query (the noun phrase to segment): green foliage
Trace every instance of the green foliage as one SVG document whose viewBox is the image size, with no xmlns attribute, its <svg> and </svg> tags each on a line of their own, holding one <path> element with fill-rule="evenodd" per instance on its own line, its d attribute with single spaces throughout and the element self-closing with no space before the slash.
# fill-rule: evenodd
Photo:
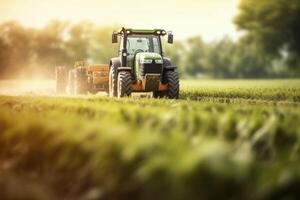
<svg viewBox="0 0 300 200">
<path fill-rule="evenodd" d="M 270 24 L 275 26 L 273 9 L 272 5 L 269 9 L 268 4 L 273 4 L 266 0 L 261 1 L 257 6 L 248 6 L 253 4 L 254 0 L 246 0 L 241 3 L 241 14 L 236 18 L 236 22 L 241 29 L 245 30 L 249 29 L 245 37 L 238 41 L 234 41 L 228 37 L 224 36 L 224 38 L 216 41 L 206 42 L 199 36 L 192 37 L 181 41 L 177 41 L 172 45 L 166 43 L 164 37 L 164 55 L 171 58 L 173 64 L 177 66 L 181 77 L 243 78 L 272 78 L 299 77 L 300 71 L 294 70 L 298 67 L 297 59 L 300 57 L 296 51 L 297 42 L 297 38 L 293 39 L 290 27 L 281 28 L 287 32 L 284 34 L 274 28 L 276 27 L 269 28 L 260 17 L 264 16 L 271 20 Z M 36 75 L 42 75 L 50 78 L 54 78 L 54 67 L 58 65 L 64 65 L 70 68 L 73 67 L 74 62 L 78 60 L 85 60 L 89 63 L 109 63 L 110 58 L 118 56 L 118 45 L 111 44 L 111 35 L 113 31 L 119 29 L 117 26 L 97 26 L 91 22 L 85 21 L 76 24 L 72 24 L 68 22 L 53 21 L 41 29 L 32 29 L 26 28 L 15 22 L 5 23 L 0 26 L 0 77 L 4 78 L 20 76 L 27 79 Z M 285 17 L 281 17 L 278 24 L 292 22 L 288 21 Z M 290 42 L 284 42 L 283 38 L 289 38 Z M 281 40 L 276 40 L 277 37 L 282 37 Z M 270 30 L 270 34 L 264 34 Z M 299 18 L 293 17 L 294 21 Z M 294 68 L 287 68 L 292 65 Z M 258 13 L 252 15 L 254 11 Z M 268 9 L 264 9 L 266 5 Z M 293 9 L 297 9 L 297 5 Z M 262 29 L 262 33 L 258 31 Z"/>
<path fill-rule="evenodd" d="M 164 56 L 171 58 L 171 59 L 174 64 L 174 65 L 178 67 L 178 71 L 181 76 L 187 75 L 186 74 L 186 68 L 185 70 L 186 64 L 182 63 L 182 58 L 185 53 L 183 43 L 181 42 L 176 41 L 172 44 L 167 43 L 166 40 L 162 40 L 163 47 L 164 52 Z"/>
<path fill-rule="evenodd" d="M 236 17 L 235 22 L 239 29 L 245 31 L 247 39 L 254 43 L 260 52 L 272 57 L 278 57 L 282 56 L 282 52 L 288 53 L 288 61 L 293 69 L 298 66 L 297 70 L 299 70 L 300 44 L 300 31 L 299 27 L 300 19 L 300 2 L 297 0 L 242 0 L 239 7 L 240 11 L 239 15 Z"/>
<path fill-rule="evenodd" d="M 1 174 L 5 173 L 8 180 L 15 178 L 20 182 L 26 181 L 36 183 L 34 187 L 45 195 L 49 194 L 49 199 L 158 199 L 166 200 L 203 199 L 273 199 L 278 196 L 291 197 L 296 194 L 289 188 L 298 187 L 300 178 L 299 170 L 300 112 L 299 106 L 300 87 L 299 80 L 291 81 L 252 81 L 182 82 L 182 100 L 164 100 L 141 98 L 136 97 L 121 99 L 98 97 L 77 98 L 73 97 L 0 97 L 0 164 Z M 0 190 L 0 195 L 15 195 L 20 189 L 16 188 L 12 194 Z M 8 187 L 9 182 L 1 176 L 0 182 Z"/>
<path fill-rule="evenodd" d="M 205 67 L 203 63 L 203 57 L 204 59 L 206 55 L 205 48 L 205 44 L 202 39 L 201 37 L 195 37 L 187 40 L 187 47 L 186 51 L 182 52 L 183 61 L 184 63 L 184 67 L 186 74 L 191 75 L 196 74 L 203 73 Z"/>
<path fill-rule="evenodd" d="M 74 62 L 80 60 L 86 60 L 92 62 L 108 63 L 110 58 L 117 55 L 117 45 L 113 46 L 111 43 L 111 34 L 116 27 L 97 27 L 93 24 L 85 21 L 75 24 L 71 24 L 67 22 L 53 21 L 41 29 L 26 29 L 19 24 L 14 22 L 5 23 L 0 26 L 0 45 L 1 49 L 0 54 L 0 78 L 15 77 L 21 76 L 28 78 L 37 75 L 42 75 L 46 77 L 54 77 L 54 67 L 58 65 L 63 65 L 70 68 L 73 67 Z"/>
<path fill-rule="evenodd" d="M 111 39 L 113 30 L 118 30 L 118 27 L 114 26 L 104 28 L 102 27 L 98 27 L 91 33 L 90 50 L 90 57 L 94 62 L 101 63 L 106 63 L 108 64 L 111 58 L 119 56 L 118 55 L 118 50 L 119 46 L 117 45 L 113 45 Z"/>
<path fill-rule="evenodd" d="M 290 73 L 285 63 L 281 60 L 277 60 L 273 62 L 265 56 L 257 51 L 254 45 L 247 40 L 243 40 L 236 42 L 229 38 L 225 37 L 218 41 L 208 42 L 204 42 L 201 37 L 194 37 L 184 41 L 178 42 L 173 46 L 167 45 L 165 50 L 167 57 L 168 55 L 177 67 L 178 65 L 181 77 L 195 77 L 200 76 L 216 78 L 254 78 L 289 77 L 294 77 L 298 75 L 297 73 Z"/>
<path fill-rule="evenodd" d="M 236 53 L 238 53 L 237 49 L 237 45 L 231 40 L 229 38 L 225 38 L 219 42 L 215 42 L 209 45 L 207 49 L 207 54 L 204 66 L 206 67 L 206 71 L 212 76 L 213 76 L 217 78 L 232 77 L 236 75 L 234 74 L 240 70 L 234 70 L 234 65 L 233 60 Z M 241 58 L 240 61 L 242 61 Z"/>
<path fill-rule="evenodd" d="M 35 68 L 36 71 L 42 70 L 46 74 L 53 74 L 55 65 L 67 65 L 73 62 L 71 56 L 70 58 L 67 51 L 66 53 L 66 46 L 63 38 L 65 33 L 68 26 L 68 23 L 56 21 L 52 21 L 54 22 L 49 23 L 46 27 L 41 30 L 35 30 L 35 33 L 29 41 L 31 42 L 33 47 L 32 51 L 34 52 L 33 62 L 29 64 L 31 64 L 31 67 Z M 29 69 L 27 69 L 29 72 L 34 73 Z M 22 66 L 26 68 L 26 64 L 25 66 Z M 11 55 L 14 56 L 14 54 Z"/>
<path fill-rule="evenodd" d="M 31 62 L 31 58 L 33 53 L 31 50 L 32 49 L 32 45 L 29 38 L 33 35 L 33 31 L 29 29 L 26 29 L 19 24 L 14 22 L 8 22 L 0 25 L 0 48 L 1 46 L 0 55 L 0 77 L 7 73 L 16 71 L 20 71 L 20 70 L 23 65 L 27 65 Z"/>
</svg>

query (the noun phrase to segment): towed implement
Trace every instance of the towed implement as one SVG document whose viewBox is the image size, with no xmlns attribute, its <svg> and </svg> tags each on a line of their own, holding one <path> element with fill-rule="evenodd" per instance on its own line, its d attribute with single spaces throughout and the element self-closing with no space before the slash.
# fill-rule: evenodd
<svg viewBox="0 0 300 200">
<path fill-rule="evenodd" d="M 173 33 L 160 29 L 147 30 L 131 29 L 122 28 L 121 30 L 112 34 L 112 43 L 117 43 L 120 37 L 118 56 L 110 59 L 109 64 L 93 65 L 88 65 L 84 62 L 76 62 L 74 68 L 69 71 L 64 67 L 56 67 L 56 78 L 57 92 L 62 93 L 67 91 L 71 94 L 81 94 L 102 92 L 106 92 L 112 97 L 123 97 L 130 96 L 134 92 L 152 92 L 154 98 L 166 98 L 175 99 L 179 98 L 179 77 L 175 66 L 172 64 L 170 59 L 165 57 L 163 53 L 161 38 L 166 35 L 168 36 L 168 43 L 173 43 Z"/>
<path fill-rule="evenodd" d="M 102 91 L 108 93 L 109 84 L 109 65 L 103 64 L 91 65 L 87 65 L 84 61 L 80 61 L 75 63 L 74 68 L 68 71 L 66 67 L 56 67 L 56 89 L 57 93 L 63 93 L 67 92 L 70 94 L 85 94 L 90 93 L 95 94 Z"/>
</svg>

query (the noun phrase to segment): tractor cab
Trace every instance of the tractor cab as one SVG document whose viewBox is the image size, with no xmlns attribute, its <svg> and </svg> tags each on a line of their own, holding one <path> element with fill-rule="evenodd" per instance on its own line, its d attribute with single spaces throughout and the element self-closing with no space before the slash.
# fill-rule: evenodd
<svg viewBox="0 0 300 200">
<path fill-rule="evenodd" d="M 133 61 L 138 53 L 146 53 L 143 55 L 147 55 L 147 53 L 152 53 L 159 54 L 163 58 L 163 52 L 162 48 L 161 37 L 167 35 L 166 31 L 162 29 L 145 30 L 137 29 L 127 29 L 123 28 L 119 31 L 113 33 L 112 38 L 113 43 L 118 43 L 118 36 L 121 36 L 121 39 L 119 49 L 119 55 L 122 59 L 122 66 L 128 66 L 136 64 Z M 171 32 L 168 32 L 168 43 L 173 43 L 173 36 Z"/>
<path fill-rule="evenodd" d="M 123 28 L 119 31 L 112 33 L 112 43 L 118 43 L 118 37 L 121 37 L 119 48 L 119 56 L 110 60 L 110 73 L 109 77 L 110 83 L 109 93 L 113 96 L 129 96 L 133 92 L 153 92 L 153 97 L 159 97 L 178 98 L 179 92 L 179 84 L 177 71 L 175 71 L 176 67 L 172 65 L 170 60 L 163 55 L 161 38 L 168 35 L 168 43 L 173 43 L 173 34 L 162 29 L 153 29 L 149 30 L 135 29 L 129 29 Z M 127 88 L 127 83 L 130 85 Z"/>
<path fill-rule="evenodd" d="M 126 52 L 127 50 L 126 66 L 133 67 L 131 68 L 136 69 L 138 66 L 138 61 L 141 55 L 150 55 L 154 53 L 158 55 L 162 55 L 162 51 L 160 45 L 159 37 L 158 36 L 146 35 L 129 35 L 126 40 L 122 39 L 120 43 L 120 47 L 119 49 L 120 57 L 123 47 L 123 42 L 127 41 L 126 42 Z"/>
</svg>

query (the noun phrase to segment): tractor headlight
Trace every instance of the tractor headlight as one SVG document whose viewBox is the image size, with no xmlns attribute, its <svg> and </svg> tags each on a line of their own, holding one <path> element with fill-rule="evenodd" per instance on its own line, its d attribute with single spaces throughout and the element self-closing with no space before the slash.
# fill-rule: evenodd
<svg viewBox="0 0 300 200">
<path fill-rule="evenodd" d="M 159 60 L 155 60 L 155 63 L 158 64 L 163 64 L 163 62 L 160 58 Z"/>
<path fill-rule="evenodd" d="M 140 62 L 142 64 L 151 64 L 152 62 L 152 60 L 148 59 L 141 59 Z"/>
</svg>

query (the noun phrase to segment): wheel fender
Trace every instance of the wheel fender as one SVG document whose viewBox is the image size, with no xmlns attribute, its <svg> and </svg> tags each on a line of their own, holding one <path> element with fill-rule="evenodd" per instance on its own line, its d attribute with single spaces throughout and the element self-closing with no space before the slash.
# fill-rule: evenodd
<svg viewBox="0 0 300 200">
<path fill-rule="evenodd" d="M 118 72 L 123 71 L 127 71 L 131 72 L 132 70 L 132 68 L 130 67 L 118 67 L 117 70 Z"/>
<path fill-rule="evenodd" d="M 165 57 L 164 57 L 163 61 L 163 65 L 164 71 L 174 71 L 178 68 L 176 66 L 172 65 L 172 63 L 170 59 Z"/>
<path fill-rule="evenodd" d="M 110 61 L 110 67 L 113 66 L 117 68 L 121 67 L 121 61 L 119 57 L 115 57 L 117 58 L 112 58 Z"/>
<path fill-rule="evenodd" d="M 173 71 L 178 68 L 175 66 L 167 66 L 163 68 L 166 70 L 164 71 Z"/>
</svg>

